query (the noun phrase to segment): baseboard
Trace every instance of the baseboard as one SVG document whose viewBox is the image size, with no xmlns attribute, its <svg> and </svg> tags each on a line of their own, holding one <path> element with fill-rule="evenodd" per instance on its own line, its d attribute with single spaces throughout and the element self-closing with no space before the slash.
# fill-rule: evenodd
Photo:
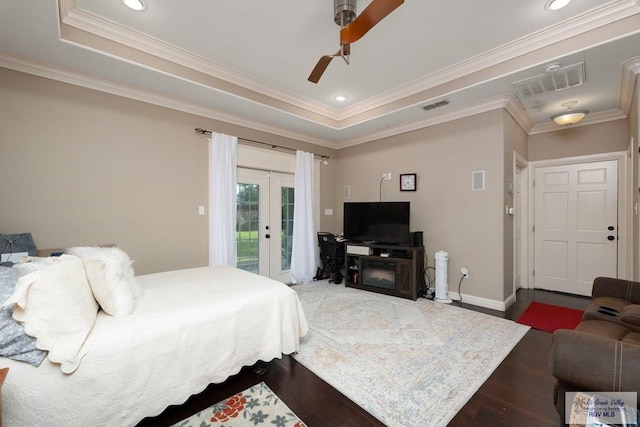
<svg viewBox="0 0 640 427">
<path fill-rule="evenodd" d="M 462 294 L 462 298 L 463 302 L 469 304 L 481 307 L 495 310 L 504 312 L 515 301 L 515 297 L 516 296 L 512 295 L 504 301 L 499 301 L 481 297 L 474 296 L 472 295 Z M 451 292 L 451 290 L 448 294 L 449 298 L 455 301 L 460 299 L 460 295 L 456 292 Z"/>
</svg>

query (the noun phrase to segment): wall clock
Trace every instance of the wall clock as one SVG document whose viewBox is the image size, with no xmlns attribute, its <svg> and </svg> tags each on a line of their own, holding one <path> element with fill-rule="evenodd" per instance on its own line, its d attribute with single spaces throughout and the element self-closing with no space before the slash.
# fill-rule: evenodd
<svg viewBox="0 0 640 427">
<path fill-rule="evenodd" d="M 400 190 L 403 191 L 416 191 L 417 185 L 417 175 L 414 173 L 410 174 L 401 174 L 400 177 Z"/>
</svg>

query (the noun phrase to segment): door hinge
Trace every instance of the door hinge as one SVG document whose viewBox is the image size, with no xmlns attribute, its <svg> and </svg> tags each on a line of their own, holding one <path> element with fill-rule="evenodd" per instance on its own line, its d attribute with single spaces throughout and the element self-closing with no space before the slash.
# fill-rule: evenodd
<svg viewBox="0 0 640 427">
<path fill-rule="evenodd" d="M 535 232 L 535 223 L 532 227 L 532 232 Z"/>
<path fill-rule="evenodd" d="M 532 271 L 532 276 L 535 277 L 535 270 Z"/>
</svg>

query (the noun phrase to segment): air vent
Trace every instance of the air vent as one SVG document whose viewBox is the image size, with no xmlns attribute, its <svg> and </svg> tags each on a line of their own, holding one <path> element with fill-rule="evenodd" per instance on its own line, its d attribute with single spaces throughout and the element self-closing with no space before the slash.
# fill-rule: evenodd
<svg viewBox="0 0 640 427">
<path fill-rule="evenodd" d="M 430 110 L 444 106 L 449 104 L 449 101 L 445 100 L 443 100 L 427 105 L 423 106 L 422 108 L 427 111 Z"/>
<path fill-rule="evenodd" d="M 529 78 L 512 83 L 519 96 L 523 99 L 525 99 L 551 92 L 557 92 L 569 88 L 581 86 L 585 83 L 585 76 L 584 61 L 580 63 L 561 68 L 555 71 L 545 73 Z"/>
</svg>

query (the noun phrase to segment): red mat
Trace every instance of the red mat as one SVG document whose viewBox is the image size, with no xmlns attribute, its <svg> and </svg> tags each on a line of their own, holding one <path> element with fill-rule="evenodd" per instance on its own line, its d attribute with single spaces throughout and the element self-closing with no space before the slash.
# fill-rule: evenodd
<svg viewBox="0 0 640 427">
<path fill-rule="evenodd" d="M 574 329 L 581 321 L 584 312 L 580 310 L 557 306 L 533 301 L 516 321 L 518 323 L 530 326 L 533 328 L 552 333 L 558 329 Z"/>
</svg>

